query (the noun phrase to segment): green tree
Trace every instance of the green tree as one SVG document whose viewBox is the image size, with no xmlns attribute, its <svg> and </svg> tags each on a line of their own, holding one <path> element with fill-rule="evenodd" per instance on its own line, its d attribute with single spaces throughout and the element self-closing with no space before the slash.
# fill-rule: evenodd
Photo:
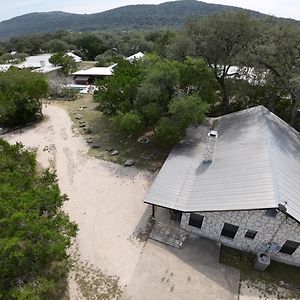
<svg viewBox="0 0 300 300">
<path fill-rule="evenodd" d="M 56 175 L 47 170 L 41 175 L 37 176 L 35 154 L 24 149 L 22 144 L 10 145 L 0 138 L 0 208 L 0 217 L 1 221 L 0 232 L 0 299 L 52 299 L 61 295 L 65 290 L 63 283 L 67 277 L 68 267 L 68 256 L 65 250 L 71 245 L 71 238 L 75 236 L 77 228 L 75 224 L 69 221 L 68 217 L 62 210 L 62 206 L 67 197 L 61 194 L 57 182 Z"/>
<path fill-rule="evenodd" d="M 47 95 L 48 85 L 46 80 L 42 75 L 22 70 L 11 69 L 4 73 L 0 73 L 0 124 L 3 126 L 14 127 L 12 126 L 23 125 L 27 123 L 36 121 L 42 117 L 42 106 L 41 99 Z"/>
<path fill-rule="evenodd" d="M 163 117 L 159 122 L 156 128 L 155 133 L 155 137 L 159 143 L 161 145 L 165 147 L 169 147 L 179 143 L 184 135 L 184 129 L 178 126 L 175 121 L 167 117 Z"/>
<path fill-rule="evenodd" d="M 104 53 L 107 49 L 102 39 L 96 35 L 88 33 L 84 33 L 77 39 L 74 42 L 78 49 L 79 50 L 80 50 L 84 57 L 83 58 L 87 60 L 94 60 L 97 55 Z"/>
<path fill-rule="evenodd" d="M 132 134 L 136 136 L 141 132 L 144 126 L 143 125 L 143 121 L 142 117 L 138 114 L 133 112 L 128 112 L 124 113 L 120 112 L 114 118 L 114 122 L 118 129 L 119 129 L 123 132 L 128 135 Z"/>
<path fill-rule="evenodd" d="M 77 69 L 77 65 L 74 59 L 71 57 L 61 52 L 60 52 L 51 56 L 51 57 L 49 60 L 53 65 L 58 66 L 62 66 L 62 72 L 67 75 L 68 75 L 76 71 Z"/>
<path fill-rule="evenodd" d="M 48 51 L 52 53 L 63 52 L 67 51 L 69 48 L 69 46 L 67 42 L 59 39 L 54 39 L 50 41 L 43 44 L 42 47 L 45 51 Z"/>
<path fill-rule="evenodd" d="M 169 108 L 169 112 L 179 128 L 180 127 L 184 129 L 190 126 L 195 126 L 200 124 L 203 120 L 209 108 L 209 104 L 205 102 L 197 95 L 188 95 L 186 96 L 178 97 L 174 98 L 170 104 Z"/>
<path fill-rule="evenodd" d="M 122 59 L 118 60 L 118 65 L 114 69 L 114 75 L 106 79 L 102 82 L 98 82 L 99 90 L 95 93 L 94 97 L 94 101 L 99 103 L 99 109 L 104 113 L 109 115 L 113 115 L 119 112 L 128 112 L 133 110 L 134 106 L 134 102 L 137 92 L 138 86 L 140 85 L 142 78 L 142 72 L 139 66 L 138 62 L 131 63 L 125 60 Z"/>
<path fill-rule="evenodd" d="M 209 108 L 208 102 L 212 103 L 216 90 L 211 83 L 214 81 L 211 71 L 202 60 L 189 58 L 184 62 L 172 61 L 155 56 L 148 56 L 145 60 L 132 63 L 122 60 L 114 70 L 114 76 L 107 78 L 104 82 L 99 82 L 99 89 L 94 97 L 95 101 L 99 102 L 99 108 L 103 113 L 113 115 L 115 125 L 122 131 L 128 134 L 139 134 L 143 128 L 156 128 L 157 138 L 162 145 L 172 145 L 184 137 L 184 134 L 187 127 L 200 124 Z"/>
<path fill-rule="evenodd" d="M 245 13 L 237 12 L 232 13 L 225 13 L 199 19 L 195 19 L 188 22 L 185 28 L 186 35 L 192 40 L 195 46 L 195 55 L 203 57 L 209 66 L 213 71 L 215 78 L 219 84 L 219 87 L 222 93 L 222 102 L 221 104 L 222 112 L 228 112 L 230 108 L 230 97 L 227 83 L 227 79 L 236 75 L 236 72 L 230 74 L 230 67 L 235 66 L 244 65 L 243 58 L 249 45 L 257 37 L 257 26 L 255 20 Z"/>
<path fill-rule="evenodd" d="M 287 95 L 290 97 L 289 114 L 289 122 L 294 127 L 296 123 L 296 119 L 300 101 L 300 30 L 299 26 L 291 23 L 283 23 L 275 25 L 267 21 L 261 25 L 260 30 L 261 34 L 259 38 L 252 49 L 251 53 L 255 63 L 269 72 L 269 79 L 272 77 L 277 86 L 281 86 L 285 90 Z"/>
</svg>

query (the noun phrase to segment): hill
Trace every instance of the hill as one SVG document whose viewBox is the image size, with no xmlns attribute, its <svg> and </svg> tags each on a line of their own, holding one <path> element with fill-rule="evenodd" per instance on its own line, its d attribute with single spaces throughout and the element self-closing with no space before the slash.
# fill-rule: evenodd
<svg viewBox="0 0 300 300">
<path fill-rule="evenodd" d="M 62 12 L 32 13 L 10 19 L 10 20 L 0 22 L 0 39 L 5 39 L 13 37 L 38 33 L 45 33 L 63 30 L 82 31 L 88 31 L 110 29 L 144 29 L 168 27 L 176 28 L 182 25 L 188 17 L 195 16 L 204 16 L 225 11 L 242 10 L 236 7 L 222 5 L 212 4 L 194 0 L 182 0 L 178 1 L 168 2 L 157 5 L 131 5 L 122 7 L 99 13 L 91 14 L 75 14 Z M 251 11 L 252 14 L 261 15 L 260 13 Z"/>
</svg>

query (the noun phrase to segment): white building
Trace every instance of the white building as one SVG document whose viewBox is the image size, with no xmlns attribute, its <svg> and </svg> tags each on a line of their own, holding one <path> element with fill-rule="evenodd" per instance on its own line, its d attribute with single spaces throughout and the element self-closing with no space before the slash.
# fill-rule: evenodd
<svg viewBox="0 0 300 300">
<path fill-rule="evenodd" d="M 144 58 L 145 55 L 141 52 L 139 52 L 126 58 L 125 59 L 130 62 L 132 62 L 136 60 L 140 60 Z"/>
<path fill-rule="evenodd" d="M 35 69 L 44 67 L 53 66 L 50 62 L 49 60 L 53 54 L 46 53 L 48 54 L 42 54 L 33 56 L 29 56 L 25 58 L 25 61 L 15 66 L 19 67 L 17 68 L 26 69 Z"/>
<path fill-rule="evenodd" d="M 69 53 L 66 53 L 66 55 L 74 59 L 75 62 L 78 63 L 82 62 L 82 58 L 79 56 L 71 52 L 67 52 Z"/>
<path fill-rule="evenodd" d="M 113 73 L 113 66 L 109 66 L 111 67 L 93 67 L 85 70 L 81 70 L 76 72 L 72 74 L 74 76 L 74 80 L 76 84 L 89 84 L 93 83 L 96 79 L 106 78 L 104 77 L 111 76 Z"/>
</svg>

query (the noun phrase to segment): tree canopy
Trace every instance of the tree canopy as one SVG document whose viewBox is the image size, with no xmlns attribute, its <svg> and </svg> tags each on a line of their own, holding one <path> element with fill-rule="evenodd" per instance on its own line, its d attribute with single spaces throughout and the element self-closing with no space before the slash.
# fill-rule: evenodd
<svg viewBox="0 0 300 300">
<path fill-rule="evenodd" d="M 51 56 L 51 57 L 49 60 L 53 65 L 58 66 L 62 66 L 62 71 L 65 75 L 69 75 L 69 74 L 74 72 L 77 70 L 77 66 L 75 60 L 71 57 L 62 52 L 59 52 L 55 54 Z"/>
<path fill-rule="evenodd" d="M 46 79 L 42 75 L 28 71 L 26 71 L 15 69 L 10 69 L 9 71 L 0 73 L 0 125 L 11 127 L 36 121 L 42 117 L 42 106 L 41 99 L 47 94 L 48 86 Z"/>
<path fill-rule="evenodd" d="M 129 62 L 121 59 L 114 71 L 114 75 L 99 83 L 99 91 L 94 95 L 94 100 L 99 103 L 99 109 L 104 113 L 112 116 L 117 127 L 125 133 L 137 135 L 150 128 L 156 130 L 156 136 L 159 142 L 163 145 L 172 145 L 180 141 L 184 136 L 185 130 L 188 126 L 200 124 L 209 108 L 209 103 L 214 103 L 216 90 L 212 73 L 203 60 L 199 59 L 192 59 L 188 58 L 183 62 L 174 61 L 165 59 L 152 55 L 142 61 Z"/>
<path fill-rule="evenodd" d="M 71 238 L 75 236 L 77 227 L 74 223 L 70 222 L 68 216 L 64 214 L 61 208 L 67 196 L 60 193 L 55 173 L 46 170 L 40 176 L 36 172 L 36 165 L 35 154 L 24 149 L 21 144 L 11 145 L 0 138 L 0 217 L 1 221 L 0 232 L 0 299 L 51 299 L 55 296 L 60 296 L 64 291 L 64 281 L 67 275 L 68 268 L 68 256 L 65 249 L 70 246 Z"/>
</svg>

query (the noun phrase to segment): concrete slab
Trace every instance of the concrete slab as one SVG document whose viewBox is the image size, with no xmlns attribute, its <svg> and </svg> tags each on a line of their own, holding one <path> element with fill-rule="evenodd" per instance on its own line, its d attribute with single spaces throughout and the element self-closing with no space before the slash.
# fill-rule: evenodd
<svg viewBox="0 0 300 300">
<path fill-rule="evenodd" d="M 226 300 L 237 299 L 240 273 L 236 269 L 222 265 L 218 263 L 219 251 L 218 245 L 214 242 L 199 238 L 194 238 L 186 241 L 185 245 L 180 250 L 152 240 L 148 241 L 130 282 L 122 298 L 124 300 L 148 300 L 152 299 L 165 300 L 170 299 L 175 300 L 179 299 L 196 300 L 222 299 Z"/>
</svg>

